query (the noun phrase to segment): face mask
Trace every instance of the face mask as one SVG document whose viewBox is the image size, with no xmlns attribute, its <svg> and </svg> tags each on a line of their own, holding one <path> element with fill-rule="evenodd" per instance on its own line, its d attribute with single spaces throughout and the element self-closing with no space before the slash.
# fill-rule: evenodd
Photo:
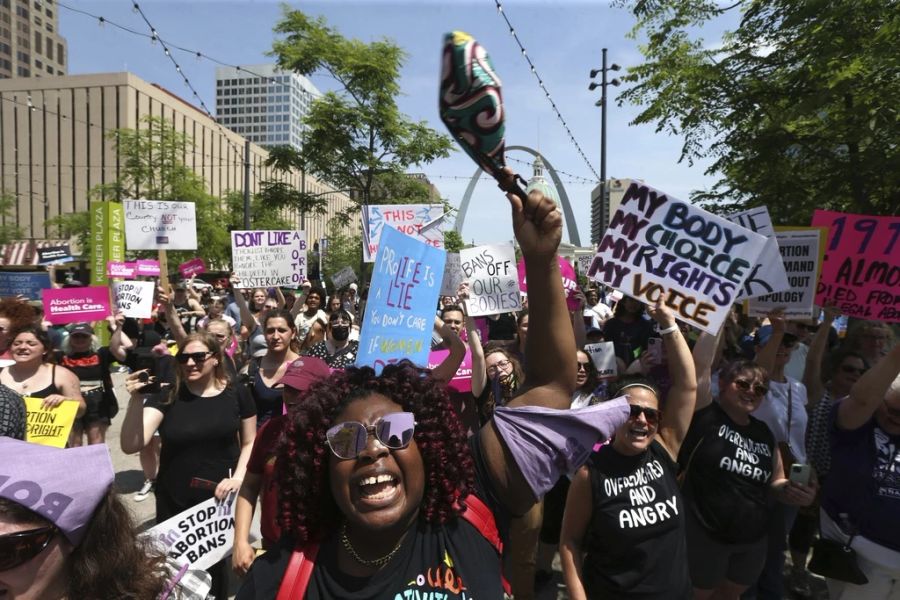
<svg viewBox="0 0 900 600">
<path fill-rule="evenodd" d="M 332 326 L 331 336 L 334 340 L 339 341 L 344 341 L 348 339 L 349 335 L 349 327 L 345 326 Z"/>
</svg>

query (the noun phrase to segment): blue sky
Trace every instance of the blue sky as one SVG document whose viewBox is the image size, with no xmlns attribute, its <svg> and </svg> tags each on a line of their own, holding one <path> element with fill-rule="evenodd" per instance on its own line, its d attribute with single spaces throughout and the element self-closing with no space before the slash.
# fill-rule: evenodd
<svg viewBox="0 0 900 600">
<path fill-rule="evenodd" d="M 426 120 L 438 131 L 447 132 L 438 118 L 437 101 L 440 49 L 444 32 L 459 28 L 473 35 L 488 51 L 504 84 L 508 145 L 525 145 L 539 149 L 557 169 L 581 177 L 593 177 L 550 106 L 492 0 L 389 2 L 332 0 L 291 4 L 309 13 L 323 16 L 344 35 L 367 41 L 387 37 L 399 44 L 408 53 L 401 80 L 404 95 L 398 100 L 401 110 L 415 120 Z M 507 0 L 502 6 L 561 113 L 596 171 L 600 171 L 600 109 L 594 105 L 601 90 L 588 91 L 589 71 L 601 65 L 601 47 L 609 48 L 608 60 L 627 68 L 641 62 L 637 41 L 626 37 L 634 22 L 630 14 L 598 0 Z M 281 5 L 271 1 L 224 2 L 217 0 L 185 0 L 174 2 L 143 0 L 140 5 L 162 38 L 233 65 L 270 62 L 266 55 L 274 38 L 272 30 L 281 13 Z M 610 177 L 637 178 L 684 200 L 691 190 L 707 187 L 714 181 L 703 173 L 706 165 L 678 163 L 682 139 L 655 132 L 653 126 L 629 126 L 639 108 L 612 104 L 607 115 L 607 172 Z M 60 7 L 60 31 L 69 41 L 69 74 L 130 71 L 187 99 L 192 96 L 159 45 Z M 512 239 L 507 202 L 491 181 L 483 181 L 476 187 L 462 233 L 466 242 L 487 243 Z M 461 150 L 418 170 L 425 172 L 454 206 L 458 206 L 475 166 Z M 127 0 L 62 0 L 67 4 L 145 33 L 148 27 Z M 174 55 L 206 104 L 215 109 L 215 63 L 176 51 Z M 583 244 L 590 243 L 590 184 L 572 180 L 566 184 Z M 716 44 L 722 30 L 717 28 L 704 32 L 708 46 Z M 510 165 L 528 180 L 532 167 L 513 161 Z M 334 87 L 330 78 L 314 75 L 313 82 L 322 89 Z M 509 157 L 531 162 L 530 155 L 514 151 Z"/>
</svg>

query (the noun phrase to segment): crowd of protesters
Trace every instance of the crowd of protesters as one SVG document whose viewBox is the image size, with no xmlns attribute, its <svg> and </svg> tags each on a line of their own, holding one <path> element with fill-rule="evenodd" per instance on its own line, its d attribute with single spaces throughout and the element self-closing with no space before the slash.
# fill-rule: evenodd
<svg viewBox="0 0 900 600">
<path fill-rule="evenodd" d="M 0 298 L 0 598 L 191 598 L 186 579 L 174 587 L 175 568 L 157 550 L 138 540 L 113 486 L 105 432 L 120 408 L 110 374 L 127 371 L 120 443 L 125 453 L 139 453 L 146 481 L 133 500 L 155 499 L 158 523 L 210 498 L 237 496 L 233 555 L 198 576 L 197 587 L 218 598 L 228 598 L 228 567 L 243 578 L 240 600 L 271 598 L 533 598 L 554 580 L 551 566 L 558 550 L 568 598 L 757 598 L 810 597 L 812 577 L 806 567 L 827 540 L 855 551 L 855 563 L 866 582 L 826 579 L 831 599 L 900 599 L 900 351 L 890 325 L 857 319 L 838 332 L 839 310 L 827 304 L 817 319 L 787 320 L 780 311 L 751 319 L 737 306 L 716 336 L 677 323 L 670 310 L 587 284 L 574 293 L 581 307 L 568 310 L 556 260 L 562 222 L 554 203 L 534 192 L 524 205 L 511 195 L 515 235 L 525 260 L 529 289 L 522 312 L 475 318 L 467 314 L 468 283 L 436 307 L 432 349 L 449 351 L 430 371 L 403 361 L 380 373 L 355 365 L 366 295 L 356 284 L 332 292 L 308 282 L 296 291 L 245 289 L 237 276 L 204 284 L 190 279 L 158 293 L 152 318 L 142 321 L 111 314 L 106 322 L 52 327 L 29 298 Z M 45 408 L 76 401 L 77 419 L 64 451 L 1 438 L 25 439 L 25 396 L 41 398 Z M 19 477 L 80 504 L 79 516 L 39 510 L 9 483 Z M 562 447 L 553 446 L 553 432 L 593 430 L 583 467 L 565 469 L 575 438 L 564 433 Z M 470 388 L 447 387 L 463 361 L 471 365 Z M 613 369 L 597 370 L 599 342 L 612 343 Z M 250 521 L 261 512 L 262 549 L 249 543 Z M 438 588 L 443 596 L 409 595 Z"/>
</svg>

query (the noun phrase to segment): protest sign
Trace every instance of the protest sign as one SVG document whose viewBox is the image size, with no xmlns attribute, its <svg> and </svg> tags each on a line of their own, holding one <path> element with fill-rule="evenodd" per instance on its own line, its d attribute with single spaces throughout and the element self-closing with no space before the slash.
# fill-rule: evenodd
<svg viewBox="0 0 900 600">
<path fill-rule="evenodd" d="M 450 389 L 457 392 L 465 393 L 471 391 L 472 365 L 472 359 L 471 352 L 468 348 L 463 360 L 453 377 L 447 384 Z M 434 350 L 430 352 L 428 357 L 427 368 L 433 370 L 443 362 L 448 357 L 450 350 L 446 349 L 444 350 Z"/>
<path fill-rule="evenodd" d="M 65 447 L 77 413 L 79 403 L 74 400 L 67 400 L 52 408 L 42 408 L 44 398 L 27 397 L 23 398 L 25 404 L 27 424 L 26 435 L 26 441 L 39 444 L 61 448 Z"/>
<path fill-rule="evenodd" d="M 441 285 L 440 295 L 445 296 L 456 297 L 459 286 L 463 280 L 459 253 L 447 253 L 446 258 L 444 272 Z"/>
<path fill-rule="evenodd" d="M 181 275 L 186 279 L 188 279 L 193 276 L 206 272 L 206 266 L 204 260 L 201 258 L 195 258 L 179 265 L 178 268 Z"/>
<path fill-rule="evenodd" d="M 46 320 L 53 324 L 64 324 L 78 322 L 87 322 L 103 320 L 111 313 L 108 287 L 82 287 L 80 288 L 44 289 L 42 300 Z"/>
<path fill-rule="evenodd" d="M 648 304 L 662 300 L 679 319 L 710 333 L 717 333 L 766 243 L 766 238 L 729 221 L 645 185 L 633 182 L 625 192 L 618 210 L 614 214 L 588 271 L 588 276 L 601 283 L 618 289 Z"/>
<path fill-rule="evenodd" d="M 514 267 L 515 263 L 515 252 L 512 244 L 488 245 L 462 249 L 460 253 L 460 266 L 463 278 L 469 285 L 469 297 L 466 301 L 468 315 L 474 317 L 505 313 L 520 310 L 521 302 L 518 274 Z"/>
<path fill-rule="evenodd" d="M 561 275 L 564 292 L 566 296 L 567 304 L 568 309 L 572 311 L 577 310 L 579 306 L 579 301 L 573 296 L 578 288 L 577 278 L 573 266 L 564 258 L 558 255 L 557 259 Z M 519 288 L 523 292 L 527 292 L 527 283 L 524 258 L 519 261 L 517 267 Z"/>
<path fill-rule="evenodd" d="M 195 206 L 193 202 L 136 200 L 124 200 L 126 245 L 129 250 L 197 250 L 197 240 Z"/>
<path fill-rule="evenodd" d="M 132 279 L 135 277 L 136 269 L 136 263 L 132 262 L 127 262 L 111 261 L 107 263 L 107 275 L 109 278 L 124 279 Z"/>
<path fill-rule="evenodd" d="M 344 287 L 357 280 L 357 276 L 351 266 L 346 266 L 332 276 L 332 281 L 335 290 L 339 290 Z"/>
<path fill-rule="evenodd" d="M 182 512 L 166 520 L 141 534 L 149 539 L 171 559 L 180 565 L 188 565 L 193 569 L 205 570 L 231 554 L 234 536 L 234 509 L 236 494 L 231 494 L 222 502 L 213 497 Z M 254 542 L 257 538 L 251 530 L 250 543 Z"/>
<path fill-rule="evenodd" d="M 136 261 L 136 275 L 140 276 L 155 277 L 160 275 L 160 265 L 159 261 L 150 259 L 141 259 Z"/>
<path fill-rule="evenodd" d="M 38 260 L 38 264 L 43 265 L 65 263 L 75 261 L 71 254 L 70 246 L 67 243 L 66 245 L 47 247 L 37 249 Z"/>
<path fill-rule="evenodd" d="M 264 230 L 260 231 L 231 231 L 233 272 L 240 278 L 242 287 L 255 288 L 281 287 L 296 288 L 306 279 L 306 259 L 307 247 L 305 231 L 275 230 Z"/>
<path fill-rule="evenodd" d="M 44 289 L 51 287 L 49 274 L 45 272 L 0 272 L 0 297 L 13 297 L 21 295 L 29 299 L 36 299 L 40 298 Z"/>
<path fill-rule="evenodd" d="M 414 238 L 434 248 L 443 248 L 443 219 L 439 218 L 445 213 L 441 204 L 412 204 L 410 205 L 364 205 L 362 209 L 363 251 L 365 262 L 373 262 L 378 249 L 380 237 L 385 228 L 389 227 Z M 431 224 L 439 219 L 441 221 L 436 226 Z"/>
<path fill-rule="evenodd" d="M 744 282 L 743 289 L 737 296 L 738 300 L 788 290 L 791 286 L 788 279 L 775 236 L 775 232 L 767 207 L 759 207 L 736 213 L 725 217 L 730 221 L 761 235 L 765 236 L 768 240 L 756 263 Z"/>
<path fill-rule="evenodd" d="M 776 231 L 777 243 L 790 285 L 786 290 L 753 298 L 748 303 L 748 315 L 763 317 L 773 309 L 780 308 L 784 310 L 784 316 L 790 319 L 809 318 L 814 316 L 814 299 L 818 275 L 821 265 L 821 255 L 824 250 L 824 242 L 827 235 L 827 229 L 803 227 L 780 230 Z"/>
<path fill-rule="evenodd" d="M 155 281 L 129 281 L 127 282 L 116 282 L 113 286 L 113 293 L 117 309 L 122 312 L 125 317 L 140 319 L 147 319 L 151 317 L 154 301 Z"/>
<path fill-rule="evenodd" d="M 900 216 L 874 216 L 815 210 L 812 221 L 813 227 L 830 227 L 821 276 L 816 293 L 816 303 L 821 305 L 827 300 L 834 301 L 841 312 L 850 317 L 891 322 L 900 322 L 900 223 Z"/>
<path fill-rule="evenodd" d="M 427 364 L 436 306 L 446 253 L 388 227 L 382 233 L 374 268 L 360 336 L 357 364 L 371 366 L 379 373 L 386 364 L 408 359 L 420 366 Z"/>
<path fill-rule="evenodd" d="M 585 352 L 590 356 L 600 378 L 613 378 L 618 375 L 615 351 L 613 342 L 602 342 L 598 343 L 590 344 L 585 345 Z"/>
<path fill-rule="evenodd" d="M 577 256 L 577 265 L 578 273 L 584 275 L 587 273 L 593 258 L 593 256 L 588 254 L 587 254 Z"/>
</svg>

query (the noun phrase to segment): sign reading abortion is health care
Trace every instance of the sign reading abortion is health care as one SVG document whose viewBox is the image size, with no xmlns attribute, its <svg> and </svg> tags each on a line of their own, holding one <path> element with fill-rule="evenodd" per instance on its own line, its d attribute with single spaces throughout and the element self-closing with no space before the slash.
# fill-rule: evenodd
<svg viewBox="0 0 900 600">
<path fill-rule="evenodd" d="M 193 202 L 136 200 L 124 200 L 125 212 L 125 233 L 127 250 L 197 250 L 197 240 L 195 206 Z"/>
<path fill-rule="evenodd" d="M 251 288 L 283 287 L 296 288 L 306 279 L 306 266 L 307 250 L 306 235 L 304 231 L 277 230 L 264 230 L 262 231 L 232 231 L 232 265 L 234 273 L 240 278 L 242 287 Z"/>
<path fill-rule="evenodd" d="M 765 237 L 648 186 L 634 182 L 629 186 L 598 247 L 598 251 L 588 271 L 588 276 L 601 283 L 615 288 L 648 304 L 662 300 L 673 312 L 677 318 L 710 333 L 717 333 L 766 243 Z"/>
<path fill-rule="evenodd" d="M 358 365 L 372 366 L 379 374 L 385 365 L 407 359 L 420 366 L 427 365 L 435 314 L 435 308 L 444 270 L 445 252 L 431 247 L 388 226 L 382 233 L 373 273 L 359 341 Z"/>
<path fill-rule="evenodd" d="M 469 297 L 466 301 L 467 314 L 473 317 L 507 313 L 521 309 L 521 297 L 515 260 L 515 251 L 512 245 L 486 245 L 460 250 L 460 263 L 463 279 L 469 283 Z"/>
<path fill-rule="evenodd" d="M 111 314 L 110 310 L 109 289 L 104 287 L 82 287 L 80 288 L 44 289 L 42 299 L 45 317 L 51 324 L 64 324 L 78 322 L 87 322 L 103 320 Z"/>
<path fill-rule="evenodd" d="M 363 207 L 362 216 L 363 238 L 363 252 L 365 262 L 373 262 L 377 253 L 381 235 L 386 228 L 392 228 L 435 248 L 443 248 L 443 206 L 439 204 L 415 204 L 411 205 L 367 205 Z"/>
</svg>

